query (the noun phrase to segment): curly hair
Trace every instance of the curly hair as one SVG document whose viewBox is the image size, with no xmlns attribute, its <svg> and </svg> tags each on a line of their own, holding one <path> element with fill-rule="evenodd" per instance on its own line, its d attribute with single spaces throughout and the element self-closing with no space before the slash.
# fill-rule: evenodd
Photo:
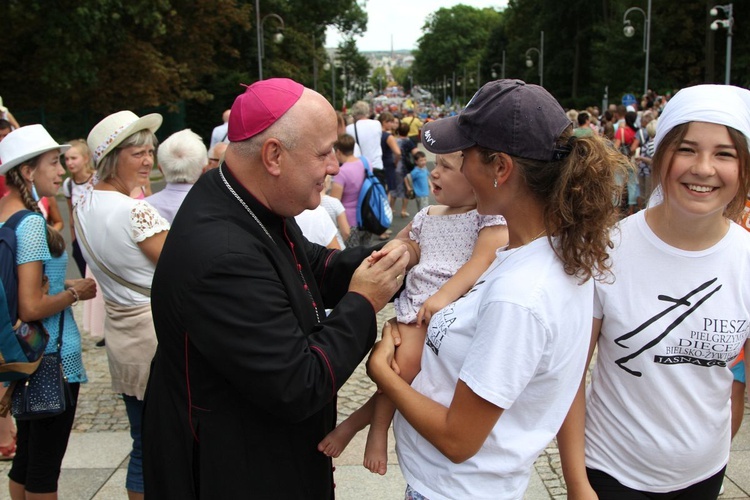
<svg viewBox="0 0 750 500">
<path fill-rule="evenodd" d="M 566 273 L 575 276 L 583 283 L 592 278 L 602 282 L 612 277 L 609 251 L 612 247 L 611 230 L 618 220 L 618 211 L 611 201 L 618 195 L 620 189 L 616 181 L 616 174 L 627 170 L 627 160 L 598 136 L 573 137 L 572 128 L 568 128 L 557 141 L 558 149 L 571 150 L 562 160 L 549 162 L 512 157 L 531 192 L 544 203 L 544 223 L 548 239 L 556 237 L 555 251 L 562 262 Z M 483 161 L 492 160 L 484 153 Z"/>
<path fill-rule="evenodd" d="M 726 126 L 730 137 L 736 149 L 739 162 L 739 188 L 733 199 L 724 210 L 724 216 L 731 220 L 737 220 L 744 209 L 747 195 L 750 191 L 750 153 L 746 136 L 741 132 L 731 127 Z M 683 141 L 691 122 L 675 126 L 669 131 L 661 141 L 658 148 L 654 154 L 652 162 L 652 177 L 660 180 L 664 169 L 664 175 L 668 175 L 672 167 L 673 152 Z M 669 195 L 667 185 L 661 184 L 665 200 Z M 669 163 L 665 164 L 669 159 Z"/>
<path fill-rule="evenodd" d="M 34 212 L 41 213 L 38 202 L 34 199 L 28 188 L 27 184 L 20 172 L 22 167 L 27 165 L 33 170 L 37 167 L 42 154 L 13 168 L 6 173 L 6 181 L 7 185 L 17 189 L 19 192 L 23 203 L 26 209 Z M 65 249 L 65 242 L 63 236 L 56 230 L 49 225 L 46 225 L 46 237 L 49 249 L 52 256 L 57 257 L 61 256 Z"/>
</svg>

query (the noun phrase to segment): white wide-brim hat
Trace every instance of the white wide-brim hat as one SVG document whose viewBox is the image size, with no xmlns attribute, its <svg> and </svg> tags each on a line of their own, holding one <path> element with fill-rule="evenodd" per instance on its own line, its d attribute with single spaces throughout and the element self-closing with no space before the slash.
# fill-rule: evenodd
<svg viewBox="0 0 750 500">
<path fill-rule="evenodd" d="M 110 115 L 99 122 L 90 132 L 87 139 L 87 143 L 92 153 L 94 164 L 97 165 L 102 158 L 112 151 L 126 139 L 135 133 L 144 130 L 149 130 L 153 133 L 157 131 L 161 125 L 163 120 L 162 115 L 155 113 L 139 117 L 131 111 L 125 110 Z"/>
<path fill-rule="evenodd" d="M 22 164 L 26 161 L 44 153 L 54 150 L 59 150 L 61 154 L 71 147 L 70 145 L 61 145 L 56 142 L 42 125 L 37 124 L 20 127 L 10 132 L 0 143 L 0 175 L 3 175 L 15 167 Z"/>
</svg>

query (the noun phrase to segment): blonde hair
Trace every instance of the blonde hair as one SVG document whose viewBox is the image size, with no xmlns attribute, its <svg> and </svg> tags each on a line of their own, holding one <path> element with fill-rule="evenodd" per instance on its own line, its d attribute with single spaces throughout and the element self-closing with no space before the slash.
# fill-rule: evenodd
<svg viewBox="0 0 750 500">
<path fill-rule="evenodd" d="M 93 161 L 93 157 L 90 149 L 87 143 L 84 139 L 74 139 L 68 142 L 71 147 L 76 149 L 85 159 L 85 165 L 84 165 L 86 172 L 91 173 L 95 170 Z"/>
</svg>

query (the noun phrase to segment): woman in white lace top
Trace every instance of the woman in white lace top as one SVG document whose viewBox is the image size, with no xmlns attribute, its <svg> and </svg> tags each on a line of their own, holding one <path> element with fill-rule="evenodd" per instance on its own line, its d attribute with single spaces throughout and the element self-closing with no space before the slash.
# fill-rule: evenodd
<svg viewBox="0 0 750 500">
<path fill-rule="evenodd" d="M 96 277 L 105 300 L 106 315 L 104 331 L 113 390 L 123 395 L 130 423 L 133 446 L 126 482 L 129 498 L 143 498 L 143 487 L 141 452 L 141 417 L 144 392 L 149 373 L 149 366 L 157 345 L 150 305 L 150 289 L 154 270 L 169 229 L 169 223 L 147 202 L 129 197 L 132 190 L 147 184 L 154 162 L 157 141 L 154 133 L 162 123 L 162 117 L 156 113 L 140 117 L 129 111 L 121 111 L 105 118 L 93 128 L 87 139 L 97 168 L 98 182 L 87 191 L 75 208 L 75 217 L 79 226 L 76 230 L 87 265 Z"/>
</svg>

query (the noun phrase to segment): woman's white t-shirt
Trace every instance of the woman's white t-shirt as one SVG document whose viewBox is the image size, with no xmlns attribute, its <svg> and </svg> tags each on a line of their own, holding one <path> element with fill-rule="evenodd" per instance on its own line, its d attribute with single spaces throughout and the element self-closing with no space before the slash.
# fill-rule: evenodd
<svg viewBox="0 0 750 500">
<path fill-rule="evenodd" d="M 699 251 L 686 251 L 668 245 L 658 238 L 649 227 L 642 211 L 622 221 L 612 236 L 616 245 L 611 253 L 615 282 L 595 284 L 595 317 L 602 319 L 597 358 L 587 395 L 586 442 L 586 465 L 609 474 L 628 487 L 658 493 L 678 490 L 711 477 L 725 466 L 728 460 L 731 440 L 731 389 L 733 376 L 728 366 L 738 355 L 747 338 L 750 324 L 750 234 L 737 224 L 731 222 L 727 234 L 711 248 Z"/>
<path fill-rule="evenodd" d="M 591 280 L 582 284 L 564 272 L 562 264 L 546 239 L 539 239 L 517 249 L 499 250 L 495 261 L 465 296 L 436 313 L 429 324 L 420 372 L 412 383 L 414 389 L 446 407 L 450 406 L 458 379 L 464 381 L 475 394 L 505 410 L 477 454 L 460 464 L 454 464 L 425 439 L 398 412 L 394 421 L 399 462 L 407 482 L 417 491 L 431 500 L 452 499 L 521 499 L 527 487 L 533 462 L 555 436 L 565 417 L 580 383 L 587 357 L 592 318 L 593 284 Z"/>
<path fill-rule="evenodd" d="M 81 227 L 90 247 L 100 261 L 111 271 L 127 281 L 150 289 L 155 266 L 141 250 L 138 244 L 159 232 L 169 230 L 169 223 L 149 204 L 142 200 L 136 200 L 119 192 L 88 189 L 84 197 L 75 207 Z M 121 285 L 109 277 L 99 268 L 82 243 L 81 249 L 85 259 L 95 276 L 105 299 L 124 306 L 140 305 L 150 302 L 150 298 Z"/>
</svg>

